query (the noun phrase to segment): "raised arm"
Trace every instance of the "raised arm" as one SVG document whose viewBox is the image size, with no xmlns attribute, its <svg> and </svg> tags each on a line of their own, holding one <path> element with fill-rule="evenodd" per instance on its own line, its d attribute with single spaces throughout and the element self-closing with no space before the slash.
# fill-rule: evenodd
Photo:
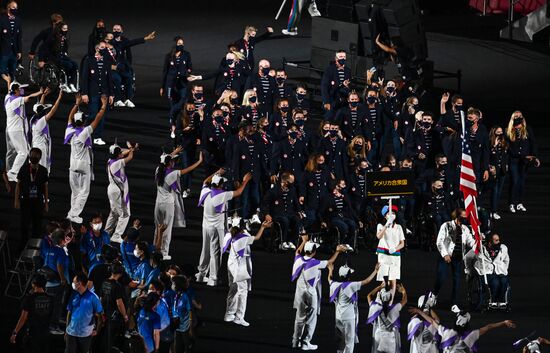
<svg viewBox="0 0 550 353">
<path fill-rule="evenodd" d="M 58 108 L 63 95 L 63 90 L 60 89 L 59 92 L 58 96 L 52 108 L 45 117 L 46 121 L 49 121 L 55 114 Z"/>
<path fill-rule="evenodd" d="M 270 221 L 264 221 L 261 226 L 259 230 L 255 236 L 254 237 L 254 241 L 258 241 L 262 237 L 263 233 L 266 228 L 270 228 L 272 224 L 272 222 Z"/>
<path fill-rule="evenodd" d="M 373 280 L 377 273 L 380 267 L 380 265 L 381 264 L 377 263 L 373 271 L 368 277 L 361 281 L 361 285 L 364 286 L 371 282 Z"/>
<path fill-rule="evenodd" d="M 435 319 L 428 315 L 418 308 L 417 308 L 414 307 L 409 309 L 409 313 L 414 314 L 421 316 L 421 317 L 432 325 L 437 329 L 439 328 L 439 322 L 435 320 Z"/>
<path fill-rule="evenodd" d="M 69 114 L 68 119 L 68 124 L 72 124 L 73 122 L 74 116 L 78 110 L 81 102 L 81 98 L 80 94 L 77 94 L 75 99 L 75 103 Z"/>
<path fill-rule="evenodd" d="M 335 252 L 334 253 L 328 261 L 329 264 L 334 264 L 338 256 L 341 252 L 345 251 L 345 247 L 344 249 L 343 245 L 338 245 Z"/>
<path fill-rule="evenodd" d="M 295 254 L 296 256 L 300 255 L 306 243 L 309 239 L 309 236 L 306 234 L 305 234 L 301 236 L 301 242 L 297 249 L 296 248 Z"/>
<path fill-rule="evenodd" d="M 334 265 L 333 263 L 329 263 L 327 266 L 328 270 L 328 280 L 329 282 L 332 281 L 333 275 Z"/>
<path fill-rule="evenodd" d="M 240 186 L 237 190 L 233 191 L 233 198 L 236 198 L 240 196 L 244 190 L 244 189 L 252 177 L 251 173 L 244 174 L 243 181 Z"/>
<path fill-rule="evenodd" d="M 480 336 L 485 334 L 491 330 L 502 327 L 515 328 L 516 326 L 514 322 L 510 320 L 506 320 L 500 322 L 489 324 L 479 329 L 479 334 Z"/>
<path fill-rule="evenodd" d="M 400 303 L 403 308 L 406 305 L 407 301 L 407 295 L 405 287 L 401 284 L 398 287 L 398 291 L 401 293 L 402 297 L 401 301 Z"/>
<path fill-rule="evenodd" d="M 221 168 L 214 173 L 209 176 L 205 179 L 204 178 L 203 184 L 209 184 L 214 176 L 217 174 L 219 175 L 223 175 L 225 171 L 223 168 Z"/>
<path fill-rule="evenodd" d="M 180 174 L 183 175 L 188 173 L 197 168 L 203 161 L 203 155 L 202 151 L 200 152 L 199 153 L 199 158 L 197 162 L 196 162 L 192 165 L 184 169 L 180 170 Z"/>
<path fill-rule="evenodd" d="M 367 298 L 369 305 L 375 300 L 373 299 L 382 288 L 384 288 L 385 284 L 383 281 L 379 286 L 375 287 L 368 295 Z"/>
<path fill-rule="evenodd" d="M 393 55 L 396 55 L 397 53 L 395 49 L 386 45 L 380 41 L 380 33 L 376 38 L 376 44 L 385 52 L 389 53 Z"/>
<path fill-rule="evenodd" d="M 40 88 L 40 90 L 36 92 L 24 97 L 24 103 L 28 103 L 28 101 L 32 98 L 37 97 L 43 94 L 44 93 L 44 89 L 42 88 Z"/>
<path fill-rule="evenodd" d="M 107 109 L 108 97 L 103 95 L 102 94 L 101 99 L 102 104 L 101 108 L 90 125 L 94 131 L 96 129 L 103 117 Z"/>
</svg>

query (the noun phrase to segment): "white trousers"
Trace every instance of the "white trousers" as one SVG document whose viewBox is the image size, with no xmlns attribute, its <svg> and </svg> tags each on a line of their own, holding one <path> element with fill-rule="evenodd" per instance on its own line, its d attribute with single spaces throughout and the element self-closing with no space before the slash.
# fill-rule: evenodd
<svg viewBox="0 0 550 353">
<path fill-rule="evenodd" d="M 356 324 L 355 320 L 342 320 L 336 319 L 335 326 L 336 330 L 337 348 L 337 353 L 353 353 L 355 342 L 356 344 Z"/>
<path fill-rule="evenodd" d="M 246 280 L 233 283 L 233 277 L 228 270 L 229 287 L 228 296 L 227 294 L 226 316 L 234 315 L 236 319 L 244 319 L 245 314 L 246 310 L 248 290 L 248 281 Z"/>
<path fill-rule="evenodd" d="M 209 281 L 217 285 L 218 274 L 221 263 L 221 250 L 224 234 L 224 227 L 217 228 L 203 227 L 202 234 L 202 249 L 199 261 L 198 270 L 200 274 L 205 278 L 208 274 Z"/>
<path fill-rule="evenodd" d="M 105 228 L 106 232 L 113 236 L 117 237 L 118 236 L 122 237 L 129 221 L 130 215 L 130 204 L 126 205 L 124 204 L 123 195 L 119 187 L 115 185 L 109 184 L 107 191 L 109 201 L 110 205 L 110 212 L 107 220 Z"/>
<path fill-rule="evenodd" d="M 155 219 L 155 226 L 158 226 L 160 224 L 164 224 L 167 226 L 162 236 L 161 249 L 161 253 L 165 256 L 169 254 L 169 250 L 171 241 L 173 224 L 174 220 L 174 209 L 175 207 L 173 202 L 169 203 L 159 203 L 155 205 L 154 217 Z"/>
<path fill-rule="evenodd" d="M 17 176 L 21 167 L 27 159 L 30 149 L 28 142 L 23 131 L 6 131 L 6 166 L 7 174 L 9 181 L 17 182 Z"/>
<path fill-rule="evenodd" d="M 293 339 L 292 340 L 293 344 L 301 341 L 304 343 L 310 343 L 316 327 L 317 320 L 318 304 L 317 295 L 312 295 L 309 293 L 304 293 L 303 296 L 302 301 L 299 306 L 298 304 L 295 318 Z"/>
<path fill-rule="evenodd" d="M 68 213 L 67 218 L 76 223 L 82 223 L 82 219 L 80 216 L 85 206 L 88 197 L 90 192 L 91 178 L 91 172 L 86 173 L 71 171 L 69 171 L 69 182 L 71 190 L 71 207 Z"/>
</svg>

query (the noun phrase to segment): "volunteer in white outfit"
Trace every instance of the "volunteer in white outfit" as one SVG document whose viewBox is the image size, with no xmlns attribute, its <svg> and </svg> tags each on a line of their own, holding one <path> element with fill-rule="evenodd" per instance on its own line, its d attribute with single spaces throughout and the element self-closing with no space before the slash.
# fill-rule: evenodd
<svg viewBox="0 0 550 353">
<path fill-rule="evenodd" d="M 87 126 L 83 126 L 86 119 L 83 113 L 79 111 L 79 106 L 81 102 L 81 98 L 79 94 L 76 97 L 76 103 L 69 114 L 67 127 L 65 133 L 64 144 L 70 143 L 71 149 L 69 175 L 69 182 L 71 189 L 71 207 L 66 218 L 75 223 L 81 224 L 83 220 L 80 215 L 84 208 L 90 191 L 90 185 L 93 178 L 93 167 L 92 134 L 99 124 L 103 117 L 106 111 L 108 100 L 106 96 L 101 97 L 102 106 L 92 122 Z"/>
<path fill-rule="evenodd" d="M 369 310 L 367 324 L 373 324 L 373 336 L 372 353 L 397 353 L 401 352 L 400 326 L 400 322 L 399 318 L 401 309 L 407 304 L 407 294 L 404 287 L 401 283 L 397 288 L 402 296 L 401 302 L 396 304 L 391 304 L 393 301 L 393 294 L 386 281 L 368 294 Z"/>
<path fill-rule="evenodd" d="M 443 353 L 469 353 L 476 351 L 475 344 L 482 335 L 493 329 L 502 327 L 515 328 L 515 324 L 511 320 L 507 320 L 495 323 L 489 324 L 479 329 L 471 330 L 469 326 L 470 314 L 466 312 L 461 311 L 459 307 L 454 305 L 451 310 L 457 315 L 457 319 L 453 328 L 451 329 L 443 326 L 433 318 L 428 315 L 418 308 L 413 308 L 409 310 L 410 313 L 417 314 L 421 316 L 432 325 L 436 326 L 438 334 L 441 336 L 441 343 L 440 347 Z"/>
<path fill-rule="evenodd" d="M 438 341 L 436 337 L 437 333 L 437 328 L 418 315 L 414 315 L 408 325 L 407 337 L 410 342 L 410 353 L 439 353 L 438 345 Z M 439 322 L 439 318 L 433 309 L 436 303 L 436 297 L 431 292 L 426 295 L 422 295 L 418 300 L 418 308 L 431 317 L 437 322 Z"/>
<path fill-rule="evenodd" d="M 344 245 L 338 245 L 335 252 L 329 260 L 319 260 L 315 258 L 316 250 L 319 245 L 309 240 L 308 235 L 303 235 L 301 245 L 296 249 L 291 280 L 296 282 L 296 287 L 293 306 L 296 312 L 292 342 L 292 348 L 299 348 L 303 350 L 316 350 L 318 346 L 310 343 L 316 327 L 317 317 L 320 313 L 321 303 L 321 270 L 334 263 L 339 254 L 345 251 Z M 301 254 L 303 249 L 304 255 Z"/>
<path fill-rule="evenodd" d="M 241 218 L 235 217 L 232 221 L 232 227 L 228 233 L 224 236 L 224 243 L 223 252 L 229 251 L 228 261 L 227 265 L 228 269 L 229 291 L 227 297 L 227 303 L 224 321 L 231 322 L 244 326 L 249 326 L 249 323 L 244 319 L 246 308 L 248 291 L 252 290 L 251 289 L 252 263 L 250 245 L 261 238 L 265 229 L 271 227 L 271 222 L 264 221 L 256 235 L 254 236 L 249 235 L 241 226 Z"/>
<path fill-rule="evenodd" d="M 330 302 L 335 302 L 335 323 L 337 346 L 337 353 L 352 353 L 354 350 L 354 345 L 359 342 L 357 332 L 359 315 L 358 310 L 358 291 L 373 280 L 380 266 L 378 263 L 374 270 L 368 277 L 361 281 L 350 281 L 351 274 L 355 271 L 346 265 L 340 267 L 338 271 L 338 281 L 333 281 L 333 264 L 329 264 L 328 267 L 329 272 L 328 277 L 330 288 Z"/>
<path fill-rule="evenodd" d="M 64 91 L 60 89 L 57 99 L 53 106 L 44 103 L 45 96 L 49 89 L 47 88 L 45 93 L 41 98 L 40 103 L 35 104 L 33 108 L 34 114 L 30 121 L 30 126 L 32 133 L 32 147 L 39 148 L 42 152 L 42 156 L 40 162 L 48 171 L 50 174 L 51 164 L 51 139 L 49 127 L 49 121 L 55 114 L 59 106 Z M 48 111 L 49 107 L 52 109 Z"/>
<path fill-rule="evenodd" d="M 381 214 L 386 220 L 386 225 L 378 224 L 376 236 L 379 240 L 376 252 L 378 255 L 378 261 L 381 265 L 377 275 L 377 281 L 383 281 L 386 276 L 391 284 L 392 297 L 395 296 L 396 286 L 396 280 L 400 279 L 401 254 L 400 250 L 404 247 L 405 239 L 402 227 L 395 223 L 396 213 L 398 209 L 396 205 L 392 205 L 391 211 L 387 205 L 382 208 Z"/>
<path fill-rule="evenodd" d="M 225 219 L 227 208 L 227 202 L 240 196 L 248 183 L 251 179 L 251 173 L 245 174 L 242 182 L 239 188 L 234 191 L 227 191 L 223 190 L 223 184 L 228 180 L 222 176 L 225 170 L 221 169 L 204 180 L 202 189 L 200 194 L 198 206 L 203 206 L 202 239 L 202 248 L 196 278 L 197 282 L 207 282 L 207 286 L 216 286 L 218 283 L 218 271 L 221 265 L 221 249 L 223 246 L 223 236 L 225 233 Z"/>
<path fill-rule="evenodd" d="M 183 199 L 181 193 L 180 179 L 181 175 L 187 174 L 199 166 L 203 160 L 203 154 L 201 152 L 197 161 L 192 165 L 184 169 L 179 170 L 174 168 L 176 158 L 182 150 L 180 145 L 170 154 L 162 154 L 160 158 L 160 163 L 155 172 L 155 179 L 157 187 L 157 193 L 154 212 L 155 226 L 157 227 L 163 224 L 167 226 L 162 235 L 161 246 L 160 250 L 164 260 L 171 260 L 169 253 L 173 227 L 186 227 Z"/>
<path fill-rule="evenodd" d="M 25 104 L 32 98 L 39 96 L 43 94 L 43 89 L 28 96 L 23 96 L 24 93 L 23 86 L 16 82 L 10 83 L 9 91 L 5 98 L 4 102 L 6 114 L 6 168 L 9 181 L 16 182 L 18 173 L 21 167 L 27 159 L 30 150 L 29 137 L 29 127 L 25 112 Z"/>
<path fill-rule="evenodd" d="M 129 185 L 127 175 L 125 169 L 126 165 L 133 159 L 135 150 L 136 151 L 140 148 L 137 143 L 133 145 L 127 141 L 127 149 L 123 149 L 115 143 L 109 147 L 110 158 L 107 164 L 107 172 L 109 180 L 109 184 L 107 189 L 107 193 L 110 205 L 110 212 L 105 227 L 105 231 L 111 235 L 110 240 L 113 242 L 122 243 L 122 236 L 124 233 L 130 217 L 130 204 Z"/>
</svg>

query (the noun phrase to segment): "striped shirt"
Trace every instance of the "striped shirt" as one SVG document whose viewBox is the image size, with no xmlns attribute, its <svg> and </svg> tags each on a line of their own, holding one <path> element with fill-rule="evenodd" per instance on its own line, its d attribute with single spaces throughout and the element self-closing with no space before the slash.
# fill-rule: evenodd
<svg viewBox="0 0 550 353">
<path fill-rule="evenodd" d="M 342 85 L 345 79 L 345 72 L 344 68 L 340 68 L 342 69 L 337 69 L 339 82 L 339 85 Z"/>
</svg>

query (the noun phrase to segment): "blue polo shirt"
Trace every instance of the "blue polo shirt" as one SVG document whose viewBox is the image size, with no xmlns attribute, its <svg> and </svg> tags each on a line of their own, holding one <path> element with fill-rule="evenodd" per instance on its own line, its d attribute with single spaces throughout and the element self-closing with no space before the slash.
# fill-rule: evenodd
<svg viewBox="0 0 550 353">
<path fill-rule="evenodd" d="M 161 320 L 159 314 L 153 311 L 147 311 L 142 308 L 137 319 L 138 326 L 138 330 L 139 334 L 143 337 L 146 347 L 147 353 L 153 352 L 155 348 L 154 339 L 154 330 L 160 330 L 161 326 Z"/>
<path fill-rule="evenodd" d="M 103 313 L 103 309 L 100 301 L 96 294 L 88 290 L 86 290 L 82 295 L 74 290 L 66 309 L 71 313 L 70 321 L 66 329 L 67 334 L 78 337 L 89 337 L 92 333 L 94 326 L 94 315 Z"/>
<path fill-rule="evenodd" d="M 192 303 L 187 293 L 186 292 L 176 293 L 174 304 L 172 312 L 172 317 L 179 318 L 180 322 L 179 326 L 176 329 L 176 331 L 183 332 L 187 332 L 190 328 L 190 314 Z"/>
<path fill-rule="evenodd" d="M 65 278 L 69 278 L 69 258 L 65 251 L 62 247 L 58 246 L 52 246 L 52 247 L 45 249 L 44 266 L 49 268 L 56 272 L 57 272 L 57 264 L 64 266 L 64 272 Z M 61 280 L 57 279 L 52 281 L 48 281 L 46 287 L 54 287 L 60 285 L 60 281 Z"/>
<path fill-rule="evenodd" d="M 44 259 L 46 258 L 46 254 L 50 248 L 51 249 L 54 245 L 53 246 L 53 242 L 49 235 L 45 235 L 42 240 L 40 244 L 40 256 Z"/>
<path fill-rule="evenodd" d="M 160 269 L 158 266 L 154 268 L 151 268 L 151 270 L 147 276 L 145 283 L 146 285 L 145 289 L 148 289 L 148 287 L 153 280 L 158 279 L 158 278 L 160 274 Z"/>
<path fill-rule="evenodd" d="M 145 283 L 152 269 L 149 263 L 149 259 L 145 259 L 139 263 L 135 271 L 134 270 L 134 275 L 133 279 L 140 282 L 142 281 Z"/>
<path fill-rule="evenodd" d="M 120 243 L 120 250 L 123 263 L 126 271 L 130 276 L 132 278 L 134 278 L 134 274 L 141 260 L 133 254 L 136 242 L 130 242 L 125 240 Z"/>
<path fill-rule="evenodd" d="M 81 252 L 85 254 L 87 258 L 88 262 L 88 271 L 90 272 L 97 265 L 104 262 L 100 258 L 101 253 L 102 249 L 105 244 L 110 244 L 110 239 L 108 233 L 102 230 L 99 236 L 95 236 L 92 231 L 88 231 L 84 236 L 81 242 L 80 246 Z"/>
</svg>

